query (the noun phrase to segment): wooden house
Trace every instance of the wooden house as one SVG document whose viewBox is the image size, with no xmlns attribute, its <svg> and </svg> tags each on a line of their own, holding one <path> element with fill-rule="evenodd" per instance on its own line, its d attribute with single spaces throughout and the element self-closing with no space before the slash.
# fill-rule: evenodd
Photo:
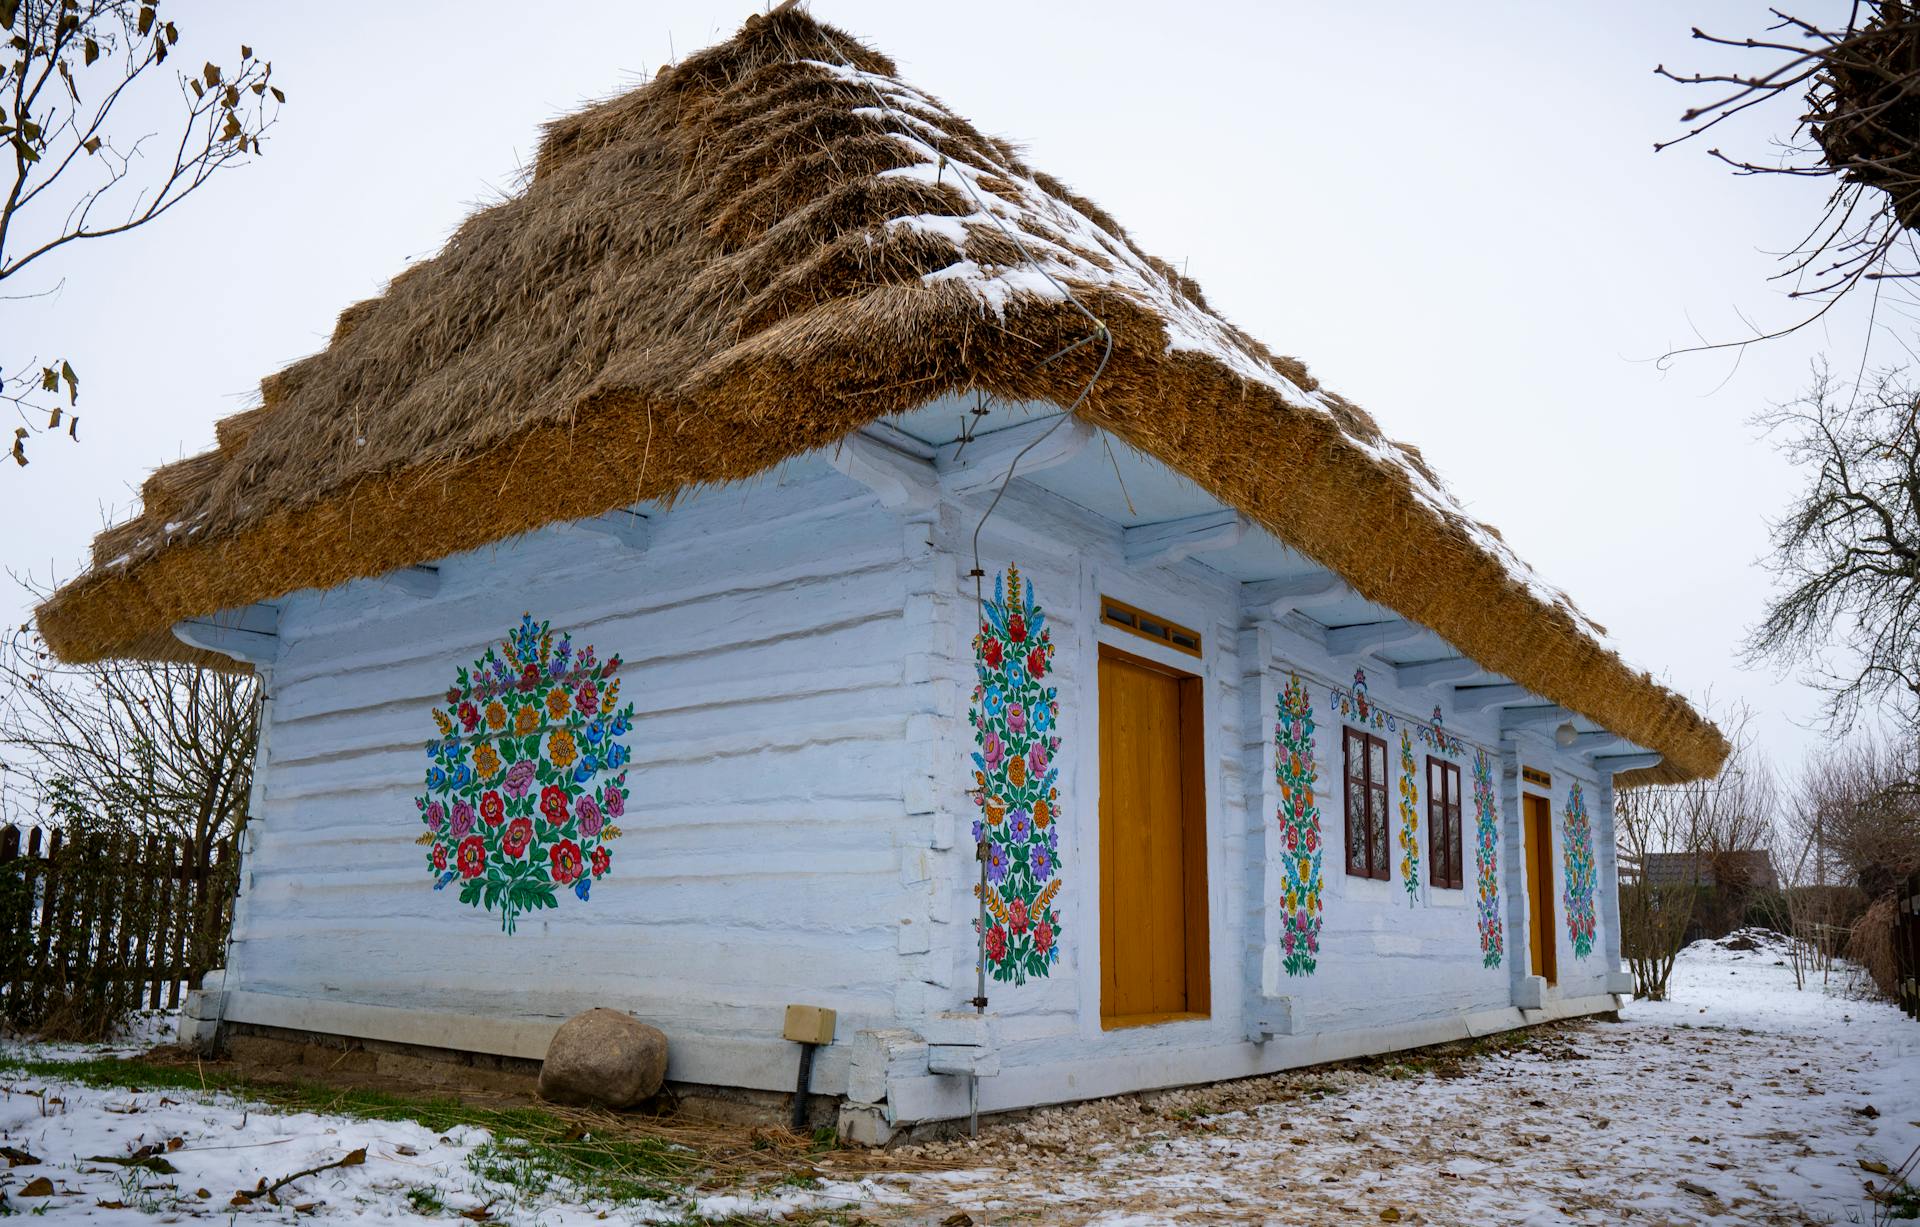
<svg viewBox="0 0 1920 1227">
<path fill-rule="evenodd" d="M 1728 746 L 1693 707 L 1623 661 L 1600 628 L 1461 508 L 1413 448 L 1209 308 L 1196 285 L 1135 246 L 1115 220 L 899 77 L 885 56 L 787 6 L 634 90 L 550 125 L 526 189 L 466 221 L 444 249 L 344 313 L 328 347 L 264 381 L 262 405 L 218 424 L 218 449 L 157 470 L 135 518 L 100 535 L 92 566 L 39 609 L 41 631 L 63 658 L 166 657 L 258 672 L 268 702 L 234 935 L 217 1011 L 224 1026 L 538 1060 L 559 1021 L 594 1005 L 627 1009 L 667 1031 L 676 1084 L 781 1094 L 793 1086 L 782 1008 L 801 1001 L 839 1012 L 812 1079 L 857 1136 L 987 1111 L 1257 1073 L 1616 1008 L 1632 981 L 1619 971 L 1612 804 L 1616 787 L 1712 775 Z M 981 995 L 987 1036 L 957 1018 Z"/>
</svg>

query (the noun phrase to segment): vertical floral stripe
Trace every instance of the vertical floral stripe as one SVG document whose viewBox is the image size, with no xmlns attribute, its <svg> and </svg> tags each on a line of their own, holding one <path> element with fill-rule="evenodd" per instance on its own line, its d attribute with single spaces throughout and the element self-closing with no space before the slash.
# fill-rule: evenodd
<svg viewBox="0 0 1920 1227">
<path fill-rule="evenodd" d="M 1563 902 L 1571 944 L 1577 958 L 1587 958 L 1593 947 L 1596 929 L 1595 906 L 1597 876 L 1590 818 L 1580 784 L 1575 781 L 1570 788 L 1563 820 L 1564 893 Z"/>
<path fill-rule="evenodd" d="M 1498 810 L 1493 778 L 1491 757 L 1484 749 L 1476 751 L 1472 767 L 1477 835 L 1476 858 L 1476 877 L 1478 885 L 1478 928 L 1484 968 L 1500 967 L 1503 954 L 1503 926 L 1499 911 L 1498 874 Z"/>
<path fill-rule="evenodd" d="M 1059 891 L 1058 788 L 1058 691 L 1047 684 L 1054 649 L 1042 610 L 1014 565 L 996 579 L 992 599 L 984 603 L 980 628 L 974 640 L 977 681 L 968 715 L 976 737 L 972 758 L 975 802 L 982 812 L 972 825 L 975 845 L 985 844 L 989 923 L 982 939 L 987 970 L 995 980 L 1024 984 L 1028 976 L 1045 977 L 1059 957 L 1060 919 L 1053 905 Z"/>
<path fill-rule="evenodd" d="M 1279 820 L 1283 842 L 1283 876 L 1282 887 L 1283 967 L 1289 976 L 1311 975 L 1316 968 L 1322 916 L 1322 858 L 1320 813 L 1315 802 L 1314 725 L 1310 695 L 1298 676 L 1290 673 L 1283 693 L 1278 697 L 1275 733 L 1276 762 L 1275 773 L 1280 792 Z"/>
<path fill-rule="evenodd" d="M 1400 868 L 1403 887 L 1408 895 L 1410 908 L 1418 901 L 1420 866 L 1418 796 L 1415 760 L 1410 733 L 1403 728 L 1400 732 L 1400 779 L 1399 783 L 1401 824 L 1398 840 L 1402 853 Z"/>
</svg>

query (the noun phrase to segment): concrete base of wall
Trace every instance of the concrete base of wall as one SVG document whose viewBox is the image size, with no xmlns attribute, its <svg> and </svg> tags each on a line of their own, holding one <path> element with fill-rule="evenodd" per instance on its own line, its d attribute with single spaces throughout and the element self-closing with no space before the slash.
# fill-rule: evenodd
<svg viewBox="0 0 1920 1227">
<path fill-rule="evenodd" d="M 406 1011 L 270 998 L 263 1010 L 259 994 L 230 993 L 223 1037 L 236 1059 L 298 1076 L 327 1073 L 413 1083 L 442 1090 L 535 1096 L 539 1058 L 383 1037 L 371 1031 L 418 1035 L 429 1018 L 440 1022 L 426 1033 L 466 1043 L 477 1037 L 526 1045 L 536 1024 L 450 1018 Z M 1258 1076 L 1290 1069 L 1462 1040 L 1561 1019 L 1617 1011 L 1620 997 L 1597 995 L 1546 1001 L 1538 1008 L 1506 1008 L 1378 1028 L 1272 1038 L 1264 1042 L 1158 1052 L 1149 1058 L 1020 1062 L 1016 1048 L 1003 1051 L 1011 1077 L 981 1077 L 978 1102 L 983 1115 L 1016 1114 L 1050 1105 Z M 865 1090 L 857 1101 L 846 1097 L 849 1073 L 843 1064 L 839 1090 L 824 1087 L 816 1074 L 807 1127 L 835 1125 L 849 1142 L 868 1145 L 945 1132 L 968 1112 L 967 1078 L 928 1072 L 925 1042 L 909 1031 L 858 1033 L 850 1080 Z M 792 1093 L 672 1078 L 668 1083 L 675 1110 L 696 1118 L 747 1125 L 786 1123 Z M 353 1031 L 254 1022 L 264 1013 L 353 1027 Z"/>
</svg>

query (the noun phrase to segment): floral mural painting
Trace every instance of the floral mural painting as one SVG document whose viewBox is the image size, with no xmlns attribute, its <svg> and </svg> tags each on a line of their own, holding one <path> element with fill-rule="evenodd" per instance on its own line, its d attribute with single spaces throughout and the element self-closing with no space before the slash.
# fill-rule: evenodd
<svg viewBox="0 0 1920 1227">
<path fill-rule="evenodd" d="M 1422 743 L 1445 755 L 1457 757 L 1464 753 L 1465 746 L 1461 739 L 1444 729 L 1442 708 L 1436 704 L 1433 710 L 1430 724 L 1420 726 L 1419 735 Z"/>
<path fill-rule="evenodd" d="M 635 708 L 619 706 L 618 656 L 599 661 L 591 645 L 576 653 L 569 637 L 526 615 L 503 641 L 458 675 L 433 714 L 439 736 L 426 743 L 425 793 L 416 798 L 427 865 L 438 891 L 459 880 L 459 901 L 500 914 L 503 931 L 512 934 L 520 914 L 558 906 L 558 893 L 569 889 L 582 903 L 612 864 L 608 842 L 619 837 L 629 795 L 624 770 L 631 753 L 619 740 L 631 729 Z"/>
<path fill-rule="evenodd" d="M 1341 719 L 1375 730 L 1396 728 L 1396 723 L 1385 710 L 1374 705 L 1369 694 L 1367 677 L 1363 668 L 1356 668 L 1351 690 L 1334 687 L 1329 688 L 1330 703 Z"/>
<path fill-rule="evenodd" d="M 1410 733 L 1403 728 L 1400 732 L 1400 778 L 1399 783 L 1401 824 L 1398 840 L 1403 855 L 1400 864 L 1402 883 L 1408 895 L 1410 908 L 1417 903 L 1419 894 L 1420 858 L 1418 804 L 1418 786 L 1416 778 L 1416 765 Z"/>
<path fill-rule="evenodd" d="M 988 925 L 982 941 L 988 973 L 996 980 L 1024 984 L 1028 977 L 1046 977 L 1059 958 L 1060 919 L 1055 908 L 1060 888 L 1058 824 L 1058 699 L 1056 689 L 1044 683 L 1051 672 L 1054 649 L 1042 610 L 1014 565 L 996 580 L 992 599 L 984 603 L 981 627 L 974 641 L 977 681 L 968 718 L 974 730 L 974 798 L 982 813 L 972 826 L 975 844 L 985 843 Z"/>
<path fill-rule="evenodd" d="M 1280 791 L 1279 821 L 1283 840 L 1283 966 L 1288 976 L 1311 975 L 1316 967 L 1322 916 L 1322 861 L 1320 813 L 1315 802 L 1314 726 L 1310 696 L 1298 676 L 1290 674 L 1283 693 L 1278 697 L 1275 736 L 1276 761 L 1275 772 Z"/>
<path fill-rule="evenodd" d="M 1580 784 L 1574 781 L 1569 791 L 1563 821 L 1564 894 L 1563 901 L 1571 943 L 1576 958 L 1586 958 L 1592 950 L 1596 933 L 1595 904 L 1597 876 L 1590 818 Z"/>
<path fill-rule="evenodd" d="M 1477 837 L 1475 858 L 1478 889 L 1478 928 L 1484 968 L 1500 967 L 1503 954 L 1503 928 L 1499 910 L 1498 883 L 1498 810 L 1493 778 L 1491 756 L 1484 750 L 1476 750 L 1472 766 L 1473 789 Z"/>
</svg>

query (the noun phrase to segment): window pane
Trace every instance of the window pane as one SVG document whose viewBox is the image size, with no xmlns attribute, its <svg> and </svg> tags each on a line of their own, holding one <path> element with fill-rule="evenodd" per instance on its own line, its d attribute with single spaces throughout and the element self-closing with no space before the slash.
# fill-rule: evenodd
<svg viewBox="0 0 1920 1227">
<path fill-rule="evenodd" d="M 1370 789 L 1369 836 L 1372 876 L 1383 879 L 1388 876 L 1387 796 L 1384 787 Z"/>
<path fill-rule="evenodd" d="M 1366 853 L 1366 791 L 1363 784 L 1355 780 L 1349 780 L 1347 787 L 1347 865 L 1350 872 L 1363 876 L 1369 871 Z"/>
<path fill-rule="evenodd" d="M 1383 785 L 1387 777 L 1386 768 L 1385 743 L 1377 739 L 1369 739 L 1369 771 L 1370 783 Z"/>
</svg>

